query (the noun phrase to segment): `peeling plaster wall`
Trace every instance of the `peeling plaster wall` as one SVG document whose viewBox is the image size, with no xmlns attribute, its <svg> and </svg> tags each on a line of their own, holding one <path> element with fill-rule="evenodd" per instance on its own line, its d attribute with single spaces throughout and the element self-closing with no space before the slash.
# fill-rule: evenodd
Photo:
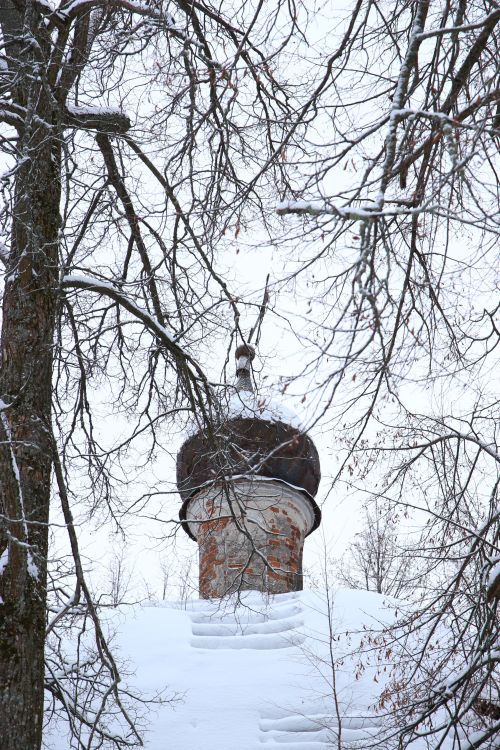
<svg viewBox="0 0 500 750">
<path fill-rule="evenodd" d="M 225 486 L 215 485 L 201 491 L 189 502 L 186 515 L 190 530 L 199 543 L 199 575 L 200 597 L 205 598 L 220 597 L 237 590 L 255 590 L 273 593 L 282 593 L 301 590 L 303 586 L 302 559 L 304 538 L 314 525 L 314 512 L 305 494 L 278 480 L 264 480 L 257 477 L 250 479 L 238 479 Z"/>
</svg>

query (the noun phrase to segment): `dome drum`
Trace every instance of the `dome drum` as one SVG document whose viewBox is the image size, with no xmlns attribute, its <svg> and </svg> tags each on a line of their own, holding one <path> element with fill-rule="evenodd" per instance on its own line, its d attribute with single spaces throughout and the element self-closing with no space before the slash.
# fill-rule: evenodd
<svg viewBox="0 0 500 750">
<path fill-rule="evenodd" d="M 199 545 L 199 589 L 201 598 L 211 598 L 246 590 L 259 590 L 274 594 L 303 590 L 302 555 L 304 538 L 311 530 L 315 521 L 314 512 L 304 493 L 279 481 L 252 477 L 235 479 L 227 486 L 212 484 L 195 495 L 188 503 L 186 510 L 187 516 L 184 523 Z"/>
</svg>

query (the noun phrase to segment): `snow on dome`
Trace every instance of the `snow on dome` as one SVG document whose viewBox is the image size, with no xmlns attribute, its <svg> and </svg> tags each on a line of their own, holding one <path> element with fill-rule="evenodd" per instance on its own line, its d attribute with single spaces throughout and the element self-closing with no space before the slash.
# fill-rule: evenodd
<svg viewBox="0 0 500 750">
<path fill-rule="evenodd" d="M 266 422 L 283 424 L 295 429 L 302 433 L 306 433 L 306 428 L 296 413 L 290 408 L 284 405 L 283 400 L 262 391 L 255 394 L 252 366 L 256 353 L 254 347 L 248 343 L 241 343 L 235 351 L 236 367 L 236 380 L 234 385 L 224 389 L 217 394 L 215 407 L 218 412 L 218 421 L 222 424 L 234 419 L 256 419 Z M 199 421 L 195 418 L 188 424 L 186 432 L 187 438 L 186 442 L 203 428 Z"/>
<path fill-rule="evenodd" d="M 296 413 L 289 407 L 284 404 L 282 400 L 275 396 L 236 389 L 232 386 L 229 390 L 229 396 L 225 395 L 220 404 L 219 411 L 219 418 L 221 422 L 239 418 L 250 418 L 273 423 L 282 423 L 290 426 L 305 434 L 306 430 L 305 425 Z M 200 421 L 192 418 L 187 424 L 185 430 L 185 438 L 183 444 L 199 432 L 201 427 Z"/>
<path fill-rule="evenodd" d="M 279 399 L 268 396 L 247 391 L 237 391 L 228 398 L 227 407 L 223 408 L 223 412 L 231 419 L 238 418 L 254 418 L 270 422 L 280 422 L 291 426 L 302 432 L 306 431 L 303 424 L 296 413 L 288 407 Z"/>
</svg>

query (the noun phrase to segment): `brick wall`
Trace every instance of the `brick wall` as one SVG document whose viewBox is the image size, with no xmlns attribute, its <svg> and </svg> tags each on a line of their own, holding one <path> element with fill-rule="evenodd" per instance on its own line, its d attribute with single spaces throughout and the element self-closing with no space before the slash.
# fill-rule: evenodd
<svg viewBox="0 0 500 750">
<path fill-rule="evenodd" d="M 304 538 L 314 524 L 314 514 L 310 503 L 305 494 L 281 481 L 256 478 L 234 480 L 225 486 L 215 485 L 201 491 L 190 500 L 187 510 L 187 519 L 191 532 L 197 539 L 199 546 L 199 573 L 200 597 L 205 598 L 220 597 L 238 590 L 258 590 L 273 593 L 282 593 L 302 589 L 302 558 Z"/>
</svg>

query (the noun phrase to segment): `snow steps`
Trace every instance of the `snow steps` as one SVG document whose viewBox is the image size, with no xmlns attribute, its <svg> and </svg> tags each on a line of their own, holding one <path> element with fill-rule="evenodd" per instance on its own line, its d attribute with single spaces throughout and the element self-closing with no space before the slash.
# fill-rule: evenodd
<svg viewBox="0 0 500 750">
<path fill-rule="evenodd" d="M 279 750 L 324 750 L 337 746 L 339 730 L 337 719 L 328 714 L 314 715 L 292 714 L 278 718 L 262 718 L 259 724 L 259 740 L 262 745 L 267 745 L 266 750 L 273 747 Z M 380 731 L 375 717 L 345 717 L 341 718 L 341 743 L 343 748 L 358 747 L 362 744 L 375 740 Z"/>
<path fill-rule="evenodd" d="M 301 629 L 304 625 L 302 605 L 293 597 L 274 602 L 266 608 L 253 609 L 251 602 L 240 604 L 229 612 L 220 608 L 215 610 L 208 607 L 204 610 L 190 614 L 192 633 L 191 645 L 196 648 L 211 649 L 281 649 L 299 645 L 305 640 Z"/>
<path fill-rule="evenodd" d="M 330 717 L 318 716 L 290 715 L 282 717 L 261 719 L 259 726 L 260 733 L 259 737 L 261 744 L 271 746 L 285 750 L 322 750 L 327 747 L 331 747 L 332 731 L 329 727 Z"/>
</svg>

